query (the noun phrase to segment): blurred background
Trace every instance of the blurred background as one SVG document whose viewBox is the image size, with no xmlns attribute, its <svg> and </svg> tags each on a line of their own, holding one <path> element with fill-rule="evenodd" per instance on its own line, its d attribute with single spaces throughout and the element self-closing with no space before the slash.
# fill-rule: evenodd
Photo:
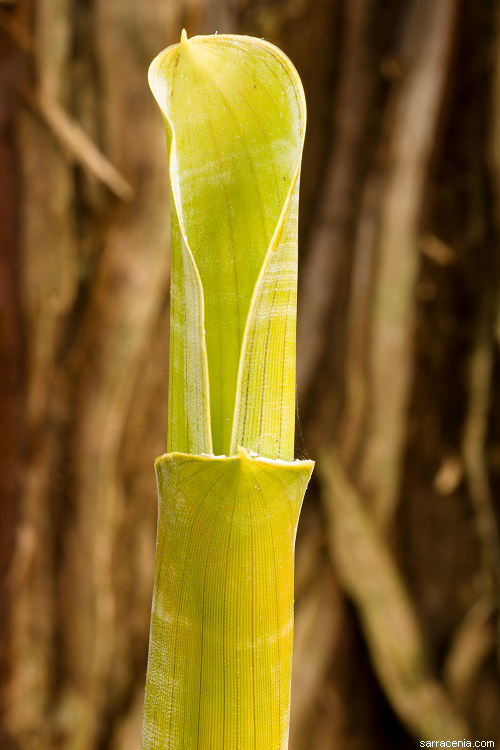
<svg viewBox="0 0 500 750">
<path fill-rule="evenodd" d="M 420 740 L 500 740 L 499 620 L 500 560 L 498 529 L 500 478 L 499 292 L 500 186 L 500 1 L 489 0 L 0 0 L 0 581 L 0 747 L 7 750 L 137 750 L 139 746 L 154 562 L 156 495 L 153 461 L 166 447 L 169 307 L 169 194 L 166 149 L 161 115 L 147 87 L 147 67 L 156 54 L 186 33 L 243 32 L 278 44 L 296 64 L 306 90 L 309 120 L 301 177 L 297 456 L 317 458 L 317 468 L 303 507 L 297 546 L 295 652 L 290 750 L 416 750 Z"/>
</svg>

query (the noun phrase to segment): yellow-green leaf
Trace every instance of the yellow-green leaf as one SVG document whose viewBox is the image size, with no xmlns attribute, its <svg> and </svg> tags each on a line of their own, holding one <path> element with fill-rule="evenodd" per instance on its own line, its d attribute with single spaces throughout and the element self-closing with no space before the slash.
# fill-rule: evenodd
<svg viewBox="0 0 500 750">
<path fill-rule="evenodd" d="M 251 457 L 242 448 L 238 456 L 229 458 L 201 457 L 177 453 L 162 455 L 156 462 L 160 502 L 159 513 L 156 570 L 143 734 L 143 750 L 280 750 L 287 748 L 293 623 L 293 561 L 295 534 L 301 503 L 313 466 L 312 462 L 287 462 Z"/>
<path fill-rule="evenodd" d="M 164 115 L 168 137 L 172 194 L 172 312 L 169 429 L 169 450 L 197 453 L 235 454 L 239 443 L 266 456 L 293 459 L 295 384 L 295 338 L 298 182 L 305 127 L 305 101 L 299 77 L 288 59 L 274 46 L 256 38 L 226 35 L 186 38 L 184 33 L 180 44 L 168 48 L 152 62 L 149 77 L 151 87 Z M 207 430 L 200 422 L 208 419 Z"/>
<path fill-rule="evenodd" d="M 162 52 L 150 66 L 150 84 L 165 118 L 171 179 L 172 253 L 171 332 L 168 453 L 157 460 L 159 507 L 156 569 L 143 732 L 143 750 L 283 750 L 287 747 L 293 616 L 293 561 L 295 534 L 301 503 L 314 464 L 293 461 L 295 398 L 295 346 L 298 186 L 305 125 L 305 100 L 298 75 L 288 59 L 273 45 L 248 37 L 231 36 L 187 37 L 184 32 L 180 43 Z"/>
</svg>

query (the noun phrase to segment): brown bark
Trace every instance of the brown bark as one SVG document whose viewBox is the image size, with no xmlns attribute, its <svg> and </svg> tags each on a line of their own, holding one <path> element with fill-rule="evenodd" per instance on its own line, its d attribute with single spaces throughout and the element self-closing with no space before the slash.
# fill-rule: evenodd
<svg viewBox="0 0 500 750">
<path fill-rule="evenodd" d="M 304 83 L 308 105 L 308 133 L 302 174 L 298 357 L 298 388 L 301 425 L 297 450 L 318 459 L 318 469 L 303 510 L 297 547 L 296 628 L 290 750 L 417 748 L 419 739 L 497 739 L 500 733 L 499 626 L 500 561 L 497 494 L 500 489 L 499 286 L 500 3 L 420 0 L 168 0 L 31 0 L 0 4 L 0 214 L 1 218 L 0 558 L 3 592 L 0 602 L 1 746 L 15 750 L 127 750 L 139 747 L 154 557 L 156 510 L 153 459 L 165 450 L 168 355 L 169 204 L 166 151 L 162 123 L 145 78 L 150 60 L 186 28 L 188 33 L 251 33 L 277 43 L 295 62 Z"/>
</svg>

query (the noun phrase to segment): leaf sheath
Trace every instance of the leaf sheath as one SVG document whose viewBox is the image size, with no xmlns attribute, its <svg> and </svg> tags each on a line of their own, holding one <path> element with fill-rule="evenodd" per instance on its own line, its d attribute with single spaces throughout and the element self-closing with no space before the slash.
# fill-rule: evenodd
<svg viewBox="0 0 500 750">
<path fill-rule="evenodd" d="M 142 750 L 283 750 L 287 747 L 293 626 L 293 559 L 296 528 L 302 500 L 313 466 L 312 462 L 279 462 L 251 457 L 242 449 L 237 457 L 215 459 L 175 453 L 160 457 L 156 463 L 160 503 L 155 581 Z"/>
</svg>

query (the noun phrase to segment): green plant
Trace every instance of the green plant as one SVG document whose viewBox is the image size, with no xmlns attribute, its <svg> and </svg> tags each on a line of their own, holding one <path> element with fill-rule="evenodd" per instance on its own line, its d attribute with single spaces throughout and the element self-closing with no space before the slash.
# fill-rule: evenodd
<svg viewBox="0 0 500 750">
<path fill-rule="evenodd" d="M 298 188 L 305 123 L 305 102 L 301 83 L 289 60 L 273 45 L 248 37 L 227 35 L 187 38 L 184 31 L 180 43 L 162 52 L 151 64 L 149 82 L 165 118 L 171 181 L 172 258 L 168 453 L 156 460 L 159 495 L 157 552 L 143 734 L 143 749 L 279 750 L 287 746 L 293 621 L 293 558 L 296 528 L 303 496 L 314 464 L 310 461 L 294 461 L 296 269 Z"/>
</svg>

